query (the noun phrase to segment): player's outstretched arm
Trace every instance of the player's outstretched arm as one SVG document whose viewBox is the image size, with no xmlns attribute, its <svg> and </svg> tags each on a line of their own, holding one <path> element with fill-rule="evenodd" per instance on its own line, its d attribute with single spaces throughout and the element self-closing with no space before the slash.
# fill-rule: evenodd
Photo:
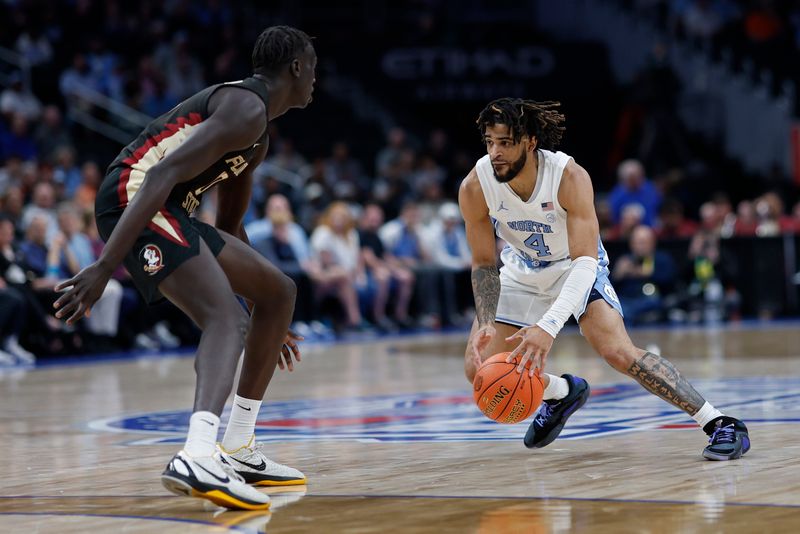
<svg viewBox="0 0 800 534">
<path fill-rule="evenodd" d="M 67 317 L 67 323 L 71 324 L 88 314 L 91 307 L 101 295 L 110 276 L 146 225 L 164 204 L 175 185 L 192 179 L 216 162 L 225 153 L 252 145 L 262 134 L 266 125 L 266 111 L 260 98 L 252 92 L 229 88 L 218 91 L 209 101 L 209 117 L 198 126 L 187 140 L 147 172 L 141 188 L 125 210 L 98 260 L 68 280 L 62 282 L 55 287 L 57 291 L 67 290 L 54 304 L 59 318 Z"/>
<path fill-rule="evenodd" d="M 472 254 L 472 284 L 478 328 L 470 341 L 477 369 L 481 363 L 481 351 L 485 349 L 495 334 L 494 325 L 501 287 L 496 257 L 495 233 L 475 168 L 474 168 L 462 182 L 459 192 L 459 204 L 465 223 L 467 240 Z"/>
</svg>

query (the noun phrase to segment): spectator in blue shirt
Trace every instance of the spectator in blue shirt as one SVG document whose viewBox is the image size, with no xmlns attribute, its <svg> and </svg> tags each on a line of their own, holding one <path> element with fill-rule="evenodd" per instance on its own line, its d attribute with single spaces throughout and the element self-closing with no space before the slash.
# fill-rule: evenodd
<svg viewBox="0 0 800 534">
<path fill-rule="evenodd" d="M 652 227 L 655 222 L 661 202 L 661 194 L 653 184 L 646 176 L 644 167 L 639 161 L 630 159 L 622 162 L 618 168 L 618 184 L 611 192 L 608 198 L 612 211 L 612 219 L 615 224 L 619 222 L 624 208 L 630 204 L 640 204 L 645 210 L 643 221 L 645 225 Z"/>
<path fill-rule="evenodd" d="M 663 298 L 674 290 L 674 282 L 676 275 L 676 267 L 670 255 L 657 249 L 657 242 L 654 230 L 641 224 L 633 230 L 629 243 L 630 253 L 621 257 L 615 262 L 612 277 L 614 284 L 625 314 L 625 321 L 631 324 L 662 319 L 664 312 Z"/>
</svg>

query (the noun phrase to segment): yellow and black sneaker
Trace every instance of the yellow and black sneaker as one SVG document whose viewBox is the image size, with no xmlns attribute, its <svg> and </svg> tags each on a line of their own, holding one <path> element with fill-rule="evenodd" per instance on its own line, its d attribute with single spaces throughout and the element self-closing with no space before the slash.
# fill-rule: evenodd
<svg viewBox="0 0 800 534">
<path fill-rule="evenodd" d="M 171 460 L 161 476 L 162 483 L 166 489 L 178 495 L 184 495 L 206 499 L 220 506 L 231 509 L 254 510 L 267 510 L 270 506 L 270 500 L 269 496 L 260 492 L 246 484 L 244 480 L 231 468 L 212 457 L 191 457 L 185 451 L 181 450 Z"/>
<path fill-rule="evenodd" d="M 265 456 L 261 449 L 260 444 L 254 444 L 255 439 L 253 435 L 248 444 L 232 452 L 225 451 L 221 444 L 217 444 L 218 452 L 214 455 L 220 462 L 233 468 L 247 483 L 259 486 L 285 486 L 306 484 L 306 476 L 298 470 L 272 461 Z"/>
</svg>

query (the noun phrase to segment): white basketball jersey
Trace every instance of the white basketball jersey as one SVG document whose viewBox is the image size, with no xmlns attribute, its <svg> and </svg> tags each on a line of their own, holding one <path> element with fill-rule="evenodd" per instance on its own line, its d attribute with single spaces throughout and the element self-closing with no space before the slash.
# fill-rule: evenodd
<svg viewBox="0 0 800 534">
<path fill-rule="evenodd" d="M 535 188 L 530 198 L 524 201 L 515 193 L 508 183 L 497 182 L 488 154 L 477 162 L 476 169 L 496 234 L 508 244 L 501 254 L 505 273 L 520 282 L 547 285 L 546 279 L 569 267 L 570 260 L 567 227 L 567 214 L 558 201 L 559 188 L 565 166 L 572 158 L 566 153 L 537 149 L 538 169 Z M 605 267 L 607 263 L 602 245 L 598 242 L 600 267 Z M 547 269 L 547 276 L 542 276 L 545 267 L 554 267 L 559 264 L 557 269 Z"/>
</svg>

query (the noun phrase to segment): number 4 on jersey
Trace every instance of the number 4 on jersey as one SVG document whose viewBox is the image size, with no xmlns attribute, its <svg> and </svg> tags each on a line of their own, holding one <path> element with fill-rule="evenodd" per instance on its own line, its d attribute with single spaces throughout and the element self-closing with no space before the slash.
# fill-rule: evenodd
<svg viewBox="0 0 800 534">
<path fill-rule="evenodd" d="M 532 233 L 530 237 L 526 239 L 524 243 L 527 247 L 536 251 L 537 257 L 541 257 L 550 255 L 550 251 L 548 246 L 544 243 L 544 237 L 542 233 Z"/>
</svg>

